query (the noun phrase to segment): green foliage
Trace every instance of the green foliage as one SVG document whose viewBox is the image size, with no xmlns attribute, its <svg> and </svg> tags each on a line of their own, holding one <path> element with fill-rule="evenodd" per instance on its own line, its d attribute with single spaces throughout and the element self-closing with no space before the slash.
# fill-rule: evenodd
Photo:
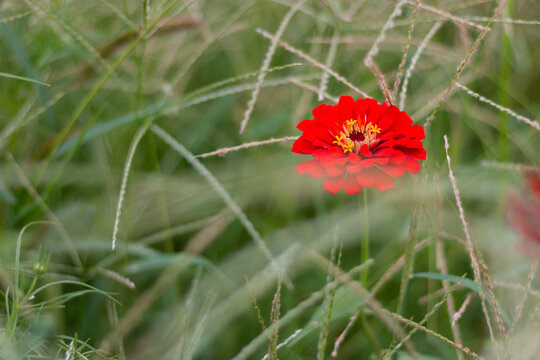
<svg viewBox="0 0 540 360">
<path fill-rule="evenodd" d="M 540 117 L 540 8 L 535 0 L 509 1 L 471 53 L 471 49 L 500 1 L 421 1 L 414 21 L 415 1 L 343 0 L 305 1 L 292 16 L 281 36 L 293 49 L 278 44 L 267 69 L 262 66 L 271 43 L 257 28 L 274 35 L 296 0 L 255 1 L 175 0 L 137 1 L 4 0 L 0 16 L 0 359 L 260 359 L 264 357 L 287 359 L 329 358 L 334 350 L 340 359 L 376 359 L 388 348 L 394 359 L 460 359 L 478 356 L 488 359 L 536 359 L 540 345 L 536 340 L 540 325 L 538 281 L 528 276 L 531 258 L 519 250 L 522 242 L 505 219 L 507 192 L 523 192 L 520 165 L 538 166 L 540 133 L 533 125 Z M 396 188 L 384 194 L 370 188 L 365 197 L 326 194 L 320 180 L 297 176 L 295 166 L 306 158 L 290 152 L 290 140 L 252 147 L 251 142 L 298 136 L 297 123 L 310 117 L 320 92 L 328 104 L 341 95 L 358 96 L 358 90 L 384 102 L 378 79 L 362 61 L 370 53 L 391 89 L 398 75 L 402 87 L 394 91 L 413 121 L 423 125 L 433 112 L 424 142 L 428 156 L 420 173 L 396 179 Z M 475 250 L 485 260 L 503 322 L 510 337 L 500 333 L 488 285 L 475 283 L 465 236 L 448 174 L 443 134 L 450 139 L 450 155 Z M 456 322 L 463 344 L 456 344 L 451 312 L 458 312 L 472 289 L 472 298 Z M 490 336 L 480 303 L 480 289 L 485 294 L 494 340 Z M 441 98 L 468 53 L 473 54 L 446 98 Z M 260 91 L 242 135 L 239 130 L 254 91 Z M 443 244 L 447 273 L 442 273 L 434 254 L 436 246 Z M 244 148 L 206 159 L 196 155 L 245 144 Z M 332 71 L 324 91 L 320 91 L 325 67 Z M 114 225 L 118 224 L 116 248 L 111 250 Z M 328 56 L 335 33 L 335 57 Z M 433 39 L 421 44 L 433 28 Z M 444 282 L 454 291 L 445 293 Z"/>
</svg>

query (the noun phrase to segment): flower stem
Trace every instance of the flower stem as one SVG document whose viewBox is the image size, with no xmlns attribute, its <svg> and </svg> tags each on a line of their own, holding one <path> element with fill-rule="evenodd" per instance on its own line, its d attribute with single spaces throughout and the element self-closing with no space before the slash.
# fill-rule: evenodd
<svg viewBox="0 0 540 360">
<path fill-rule="evenodd" d="M 364 264 L 369 258 L 369 217 L 368 210 L 367 189 L 363 189 L 362 193 L 363 221 L 362 247 L 362 254 L 361 263 Z M 361 326 L 363 331 L 366 335 L 371 343 L 374 351 L 379 355 L 381 348 L 367 319 L 365 313 L 365 305 L 361 306 L 360 314 Z M 363 287 L 367 289 L 368 272 L 370 268 L 366 268 L 360 275 L 360 281 Z"/>
<path fill-rule="evenodd" d="M 367 192 L 367 188 L 362 192 L 363 202 L 363 224 L 362 249 L 362 258 L 361 263 L 365 263 L 369 257 L 369 226 L 368 207 Z M 367 284 L 368 274 L 369 268 L 367 268 L 363 271 L 362 271 L 360 280 L 363 287 L 367 289 Z"/>
</svg>

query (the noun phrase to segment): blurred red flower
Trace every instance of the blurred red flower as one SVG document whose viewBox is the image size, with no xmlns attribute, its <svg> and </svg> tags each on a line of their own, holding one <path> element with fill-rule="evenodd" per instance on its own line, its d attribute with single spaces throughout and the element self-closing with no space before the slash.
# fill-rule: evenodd
<svg viewBox="0 0 540 360">
<path fill-rule="evenodd" d="M 425 160 L 426 152 L 421 141 L 425 136 L 423 126 L 413 125 L 409 116 L 394 105 L 390 106 L 386 103 L 380 104 L 374 99 L 369 98 L 354 100 L 349 96 L 342 96 L 336 105 L 321 104 L 312 110 L 314 120 L 304 120 L 296 127 L 304 133 L 294 143 L 292 149 L 294 153 L 312 155 L 314 159 L 301 163 L 297 167 L 298 175 L 307 174 L 314 178 L 326 177 L 323 186 L 326 191 L 336 194 L 342 187 L 347 194 L 357 194 L 365 187 L 375 186 L 378 190 L 384 192 L 394 187 L 394 177 L 402 177 L 405 171 L 417 173 L 421 166 L 418 160 Z"/>
<path fill-rule="evenodd" d="M 512 192 L 507 195 L 507 217 L 509 222 L 515 230 L 517 230 L 523 238 L 523 243 L 524 251 L 540 260 L 540 171 L 529 169 L 524 171 L 524 177 L 528 188 L 528 192 L 524 197 Z"/>
</svg>

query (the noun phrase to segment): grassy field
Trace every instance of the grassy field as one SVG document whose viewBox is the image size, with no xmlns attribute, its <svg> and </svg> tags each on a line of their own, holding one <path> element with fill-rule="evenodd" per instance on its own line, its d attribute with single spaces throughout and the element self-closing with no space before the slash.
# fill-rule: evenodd
<svg viewBox="0 0 540 360">
<path fill-rule="evenodd" d="M 299 0 L 0 0 L 0 339 L 0 359 L 414 359 L 539 359 L 540 296 L 534 245 L 527 244 L 507 220 L 509 191 L 530 198 L 521 169 L 540 165 L 540 5 L 536 0 Z M 420 172 L 397 178 L 395 189 L 382 193 L 371 187 L 355 195 L 326 193 L 320 180 L 296 174 L 295 166 L 309 157 L 290 153 L 294 139 L 302 134 L 296 127 L 319 103 L 334 104 L 341 95 L 376 98 L 381 104 L 388 96 L 418 124 L 425 126 L 427 158 Z"/>
</svg>

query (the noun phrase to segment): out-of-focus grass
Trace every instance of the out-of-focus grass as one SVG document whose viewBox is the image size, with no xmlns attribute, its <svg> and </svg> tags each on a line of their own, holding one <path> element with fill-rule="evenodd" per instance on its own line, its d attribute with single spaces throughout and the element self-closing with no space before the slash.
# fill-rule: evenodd
<svg viewBox="0 0 540 360">
<path fill-rule="evenodd" d="M 279 273 L 214 187 L 154 132 L 147 130 L 136 148 L 128 174 L 115 251 L 110 250 L 119 194 L 129 149 L 138 130 L 156 123 L 194 155 L 258 140 L 299 135 L 295 127 L 318 104 L 317 94 L 299 86 L 299 82 L 318 88 L 323 71 L 278 45 L 244 134 L 238 131 L 270 42 L 255 31 L 260 28 L 274 34 L 295 1 L 133 1 L 5 0 L 0 7 L 0 280 L 4 302 L 0 306 L 0 357 L 8 359 L 31 358 L 209 359 L 262 358 L 269 349 L 250 299 L 253 293 L 268 324 Z M 504 317 L 511 322 L 524 293 L 507 286 L 525 286 L 530 260 L 518 250 L 519 240 L 505 222 L 505 195 L 522 184 L 520 171 L 481 165 L 486 161 L 502 161 L 537 166 L 540 162 L 538 130 L 455 88 L 426 131 L 427 159 L 420 174 L 398 179 L 396 190 L 382 194 L 369 189 L 367 224 L 361 196 L 324 194 L 320 181 L 297 176 L 294 168 L 303 158 L 290 153 L 291 142 L 261 146 L 200 160 L 251 222 L 286 275 L 280 297 L 279 344 L 296 332 L 275 354 L 284 359 L 316 358 L 319 338 L 327 338 L 325 357 L 329 358 L 335 342 L 363 302 L 352 289 L 328 277 L 328 267 L 319 265 L 315 251 L 329 259 L 335 236 L 343 245 L 340 268 L 347 272 L 362 263 L 361 238 L 369 226 L 370 260 L 366 288 L 370 291 L 406 250 L 413 207 L 420 207 L 414 240 L 424 246 L 415 253 L 412 272 L 432 274 L 409 278 L 401 315 L 419 322 L 443 296 L 424 298 L 443 287 L 436 275 L 435 246 L 441 240 L 450 275 L 474 279 L 469 255 L 460 241 L 465 237 L 448 177 L 442 134 L 448 134 L 453 166 L 474 243 L 487 262 Z M 325 64 L 333 35 L 339 34 L 331 69 L 374 98 L 384 101 L 377 79 L 362 63 L 397 1 L 306 1 L 292 17 L 281 38 L 319 62 Z M 502 22 L 495 22 L 460 78 L 459 83 L 529 119 L 540 119 L 540 25 Z M 405 109 L 415 121 L 423 125 L 480 31 L 420 7 L 405 68 L 436 21 L 443 23 L 422 53 L 409 81 Z M 361 321 L 352 326 L 340 348 L 339 359 L 376 358 L 376 343 L 384 349 L 392 344 L 393 334 L 368 306 Z M 415 3 L 407 3 L 389 28 L 374 59 L 391 86 L 395 81 Z M 496 358 L 476 291 L 458 324 L 464 346 L 488 359 Z M 514 359 L 534 359 L 538 351 L 538 293 L 530 293 L 510 344 Z M 427 1 L 426 4 L 484 26 L 498 1 Z M 456 359 L 456 350 L 420 330 L 411 338 L 420 359 Z M 400 270 L 374 295 L 387 310 L 396 311 L 402 281 Z M 540 5 L 535 1 L 509 2 L 503 16 L 528 20 L 540 20 Z M 433 332 L 454 339 L 445 304 L 426 323 Z M 326 91 L 333 97 L 358 94 L 331 76 Z M 331 293 L 337 285 L 327 336 L 319 336 L 326 312 L 325 294 Z M 46 272 L 36 276 L 32 269 L 41 247 L 52 255 Z M 458 309 L 471 289 L 459 286 L 452 296 Z M 154 24 L 159 29 L 139 41 L 135 32 Z M 34 290 L 47 285 L 33 298 L 25 297 L 35 279 Z M 79 266 L 70 255 L 70 242 L 82 262 Z M 504 343 L 492 321 L 501 356 Z M 402 360 L 413 356 L 404 348 L 397 352 Z M 106 44 L 116 44 L 110 53 L 101 52 Z M 21 241 L 20 257 L 16 258 L 17 238 Z M 361 280 L 361 271 L 353 271 L 353 279 Z"/>
</svg>

